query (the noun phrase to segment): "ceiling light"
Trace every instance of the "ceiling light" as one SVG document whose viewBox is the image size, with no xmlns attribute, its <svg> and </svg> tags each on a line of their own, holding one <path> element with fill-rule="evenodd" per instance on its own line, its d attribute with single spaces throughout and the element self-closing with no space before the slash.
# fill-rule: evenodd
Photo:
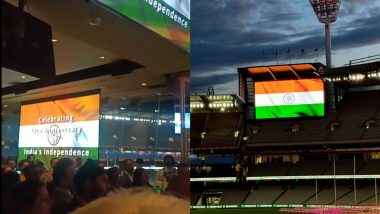
<svg viewBox="0 0 380 214">
<path fill-rule="evenodd" d="M 143 83 L 140 85 L 145 86 L 146 86 L 146 83 Z"/>
<path fill-rule="evenodd" d="M 123 107 L 120 107 L 120 110 L 125 110 L 127 108 Z"/>
<path fill-rule="evenodd" d="M 59 40 L 55 39 L 52 39 L 52 42 L 57 42 Z"/>
<path fill-rule="evenodd" d="M 105 59 L 105 57 L 103 56 L 99 56 L 99 59 Z"/>
<path fill-rule="evenodd" d="M 100 24 L 102 20 L 101 19 L 101 18 L 95 15 L 90 15 L 87 20 L 89 25 L 94 26 L 96 26 Z"/>
<path fill-rule="evenodd" d="M 24 79 L 27 77 L 25 75 L 21 75 L 21 78 Z"/>
</svg>

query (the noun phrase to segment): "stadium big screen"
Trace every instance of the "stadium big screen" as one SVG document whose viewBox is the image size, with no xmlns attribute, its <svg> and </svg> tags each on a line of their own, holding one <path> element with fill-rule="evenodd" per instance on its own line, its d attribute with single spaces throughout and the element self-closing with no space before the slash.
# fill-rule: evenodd
<svg viewBox="0 0 380 214">
<path fill-rule="evenodd" d="M 190 52 L 190 31 L 191 27 L 190 18 L 190 0 L 117 0 L 119 1 L 111 0 L 95 0 L 95 1 L 117 13 L 127 17 L 139 23 L 177 45 Z"/>
<path fill-rule="evenodd" d="M 87 158 L 98 159 L 99 133 L 99 122 L 100 94 L 92 92 L 85 95 L 69 95 L 64 98 L 49 98 L 48 101 L 33 101 L 21 105 L 19 140 L 18 156 L 20 161 L 26 158 L 30 154 L 34 154 L 37 160 L 42 161 L 48 169 L 50 167 L 49 160 L 54 157 L 60 158 L 67 157 L 74 159 L 79 157 L 86 161 Z"/>
<path fill-rule="evenodd" d="M 289 80 L 256 82 L 254 87 L 255 95 L 255 115 L 256 119 L 292 118 L 303 117 L 322 117 L 325 113 L 325 106 L 324 87 L 323 80 L 318 78 L 311 79 Z"/>
</svg>

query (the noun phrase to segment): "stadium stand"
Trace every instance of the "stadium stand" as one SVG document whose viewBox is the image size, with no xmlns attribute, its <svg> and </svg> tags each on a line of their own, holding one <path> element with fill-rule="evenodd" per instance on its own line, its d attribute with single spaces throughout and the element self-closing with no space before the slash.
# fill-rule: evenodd
<svg viewBox="0 0 380 214">
<path fill-rule="evenodd" d="M 332 120 L 331 118 L 335 118 L 337 113 L 334 110 L 333 112 L 329 112 L 327 113 L 325 118 L 320 119 L 308 120 L 304 120 L 301 122 L 302 126 L 300 131 L 296 132 L 291 135 L 291 142 L 302 142 L 306 139 L 309 141 L 323 141 L 327 140 L 327 137 L 330 131 L 328 128 L 329 124 L 333 121 Z"/>
<path fill-rule="evenodd" d="M 250 167 L 249 174 L 249 176 L 283 176 L 287 174 L 291 167 L 291 163 L 286 163 L 279 162 L 275 163 L 263 163 L 255 165 L 252 167 Z"/>
<path fill-rule="evenodd" d="M 318 200 L 316 200 L 316 196 L 315 195 L 305 202 L 308 204 L 314 204 L 329 205 L 334 204 L 334 195 L 335 195 L 333 186 L 330 186 L 330 187 L 326 189 L 322 189 L 322 191 L 318 192 Z M 337 195 L 337 199 L 339 199 L 354 190 L 352 190 L 350 185 L 337 185 L 336 189 Z"/>
<path fill-rule="evenodd" d="M 311 185 L 304 184 L 301 184 L 294 186 L 294 188 L 290 188 L 279 198 L 277 199 L 275 203 L 278 204 L 303 204 L 306 199 L 315 195 L 315 186 Z"/>
<path fill-rule="evenodd" d="M 359 170 L 357 174 L 366 175 L 380 175 L 380 159 L 376 159 L 372 160 L 368 160 L 363 167 Z"/>
<path fill-rule="evenodd" d="M 335 167 L 335 174 L 338 175 L 353 175 L 354 173 L 353 167 L 354 165 L 353 160 L 336 160 Z M 324 174 L 327 175 L 332 175 L 334 174 L 334 170 L 333 163 L 330 163 L 329 167 L 328 168 L 325 172 Z M 355 169 L 356 167 L 356 172 L 365 164 L 364 160 L 359 160 L 356 160 Z"/>
<path fill-rule="evenodd" d="M 329 134 L 328 140 L 341 140 L 360 139 L 361 136 L 365 129 L 364 126 L 364 122 L 375 114 L 377 110 L 380 106 L 380 99 L 373 99 L 376 97 L 380 97 L 380 91 L 367 91 L 363 92 L 354 92 L 348 93 L 342 101 L 341 105 L 338 111 L 339 113 L 336 119 L 338 121 L 342 121 L 340 129 L 335 130 Z"/>
<path fill-rule="evenodd" d="M 326 168 L 327 168 L 329 164 L 328 161 L 314 161 L 308 160 L 306 161 L 300 161 L 292 165 L 292 167 L 289 173 L 290 176 L 299 175 L 321 175 Z"/>
<path fill-rule="evenodd" d="M 235 130 L 241 130 L 243 125 L 243 118 L 244 118 L 242 113 L 213 113 L 209 114 L 209 118 L 206 122 L 205 129 L 209 131 L 203 141 L 202 146 L 231 146 L 235 140 L 233 135 Z"/>
<path fill-rule="evenodd" d="M 221 199 L 220 204 L 241 204 L 242 202 L 249 192 L 246 187 L 233 187 L 229 188 L 225 188 L 223 191 L 223 194 Z"/>
<path fill-rule="evenodd" d="M 261 184 L 256 188 L 252 189 L 249 195 L 245 201 L 244 204 L 273 204 L 273 203 L 282 193 L 286 191 L 282 188 L 283 186 L 279 183 L 265 183 Z"/>
<path fill-rule="evenodd" d="M 190 194 L 190 201 L 191 205 L 195 205 L 199 199 L 202 193 L 202 191 L 196 190 L 192 190 Z"/>
<path fill-rule="evenodd" d="M 354 191 L 349 192 L 349 194 L 347 194 L 339 199 L 337 202 L 338 205 L 358 205 L 359 203 L 363 203 L 366 201 L 371 199 L 375 194 L 374 185 L 367 185 L 361 188 L 357 188 L 356 193 L 356 204 L 355 201 Z"/>
<path fill-rule="evenodd" d="M 365 121 L 373 117 L 378 124 L 380 124 L 380 99 L 374 99 L 374 97 L 380 97 L 380 90 L 376 90 L 372 91 L 348 92 L 336 111 L 331 111 L 327 112 L 325 117 L 320 119 L 304 119 L 298 122 L 301 124 L 300 131 L 293 133 L 290 131 L 290 127 L 294 122 L 294 120 L 288 120 L 272 122 L 269 121 L 257 122 L 257 125 L 260 126 L 260 132 L 252 135 L 251 140 L 254 144 L 263 143 L 276 143 L 299 142 L 324 141 L 349 140 L 370 139 L 380 139 L 380 126 L 378 125 L 367 129 L 364 127 Z M 340 128 L 333 130 L 334 131 L 329 130 L 329 124 L 337 120 L 340 124 Z"/>
</svg>

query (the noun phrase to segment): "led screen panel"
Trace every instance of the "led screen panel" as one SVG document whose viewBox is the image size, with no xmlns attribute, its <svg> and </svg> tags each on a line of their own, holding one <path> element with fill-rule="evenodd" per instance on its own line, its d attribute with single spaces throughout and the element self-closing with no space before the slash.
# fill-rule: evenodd
<svg viewBox="0 0 380 214">
<path fill-rule="evenodd" d="M 190 0 L 116 0 L 95 0 L 110 9 L 139 23 L 162 36 L 177 45 L 188 51 L 190 50 Z"/>
<path fill-rule="evenodd" d="M 30 104 L 21 105 L 20 119 L 19 146 L 18 152 L 20 161 L 26 158 L 30 154 L 34 154 L 36 158 L 44 163 L 47 168 L 50 167 L 49 160 L 54 157 L 62 158 L 63 157 L 69 157 L 75 159 L 79 157 L 84 161 L 89 158 L 98 159 L 99 135 L 99 122 L 100 94 L 93 94 L 79 97 L 72 97 L 61 99 L 54 99 L 47 101 Z"/>
<path fill-rule="evenodd" d="M 286 118 L 309 117 L 319 117 L 324 116 L 325 110 L 324 83 L 321 79 L 316 78 L 314 79 L 288 80 L 282 81 L 256 82 L 254 87 L 255 95 L 255 119 L 261 119 Z"/>
</svg>

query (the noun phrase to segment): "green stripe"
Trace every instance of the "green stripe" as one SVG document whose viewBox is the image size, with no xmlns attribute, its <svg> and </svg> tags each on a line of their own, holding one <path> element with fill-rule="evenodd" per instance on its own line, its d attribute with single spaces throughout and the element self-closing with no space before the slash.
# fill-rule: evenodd
<svg viewBox="0 0 380 214">
<path fill-rule="evenodd" d="M 304 104 L 300 105 L 292 105 L 270 106 L 266 106 L 256 107 L 256 119 L 261 119 L 282 118 L 304 117 L 317 116 L 324 116 L 324 104 Z"/>
<path fill-rule="evenodd" d="M 141 24 L 151 30 L 157 33 L 176 44 L 188 51 L 190 50 L 190 40 L 189 42 L 190 35 L 191 23 L 189 19 L 178 11 L 173 8 L 161 0 L 155 0 L 151 1 L 157 3 L 156 8 L 150 4 L 149 5 L 150 1 L 142 0 L 125 0 L 121 1 L 111 0 L 96 0 L 100 3 L 125 16 Z M 187 28 L 177 22 L 170 17 L 166 13 L 167 9 L 170 13 L 174 10 L 176 15 L 187 22 Z M 163 10 L 157 11 L 158 3 L 162 6 L 161 8 L 165 7 L 165 13 L 161 12 Z M 176 36 L 179 34 L 182 35 L 184 38 Z"/>
</svg>

